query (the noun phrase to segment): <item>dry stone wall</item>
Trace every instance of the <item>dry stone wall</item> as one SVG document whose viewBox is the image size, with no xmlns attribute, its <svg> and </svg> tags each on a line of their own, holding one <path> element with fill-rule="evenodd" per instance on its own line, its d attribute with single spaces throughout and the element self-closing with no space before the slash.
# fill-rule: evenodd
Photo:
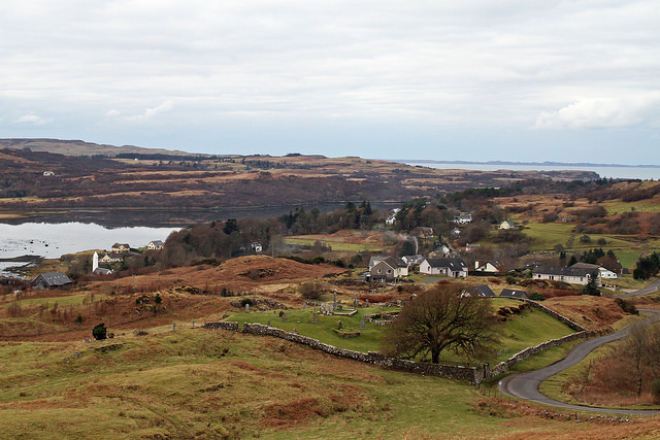
<svg viewBox="0 0 660 440">
<path fill-rule="evenodd" d="M 467 367 L 415 362 L 386 356 L 376 352 L 365 353 L 333 346 L 299 334 L 295 332 L 289 332 L 262 324 L 252 323 L 244 323 L 242 331 L 237 322 L 214 322 L 206 323 L 203 328 L 216 330 L 221 329 L 255 335 L 276 337 L 307 346 L 326 353 L 394 370 L 405 371 L 419 374 L 449 377 L 467 381 L 477 385 L 483 380 L 495 377 L 505 372 L 519 362 L 543 351 L 573 340 L 595 336 L 597 332 L 588 332 L 579 325 L 557 313 L 533 301 L 525 301 L 534 307 L 556 318 L 578 332 L 564 337 L 547 341 L 536 346 L 527 348 L 517 353 L 507 360 L 491 368 L 487 363 L 480 367 Z"/>
<path fill-rule="evenodd" d="M 479 377 L 483 377 L 483 372 L 479 369 L 472 367 L 453 366 L 414 362 L 386 356 L 376 352 L 365 353 L 337 347 L 323 343 L 315 339 L 292 332 L 288 332 L 280 329 L 261 324 L 251 323 L 245 323 L 241 331 L 237 322 L 211 322 L 204 325 L 203 328 L 210 329 L 221 329 L 240 332 L 255 335 L 276 337 L 300 344 L 306 345 L 312 348 L 329 354 L 379 366 L 385 368 L 427 375 L 432 375 L 456 378 L 478 384 Z"/>
</svg>

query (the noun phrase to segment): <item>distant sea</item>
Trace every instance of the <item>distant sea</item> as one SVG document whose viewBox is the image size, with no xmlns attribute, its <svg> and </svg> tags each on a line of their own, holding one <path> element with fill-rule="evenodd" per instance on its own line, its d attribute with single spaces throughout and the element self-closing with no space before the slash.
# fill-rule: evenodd
<svg viewBox="0 0 660 440">
<path fill-rule="evenodd" d="M 451 162 L 420 160 L 396 160 L 399 162 L 414 166 L 420 165 L 440 169 L 457 169 L 466 170 L 489 171 L 507 170 L 516 171 L 555 171 L 568 170 L 591 171 L 595 172 L 602 178 L 625 179 L 660 180 L 660 166 L 651 165 L 645 166 L 608 165 L 592 164 L 520 163 L 494 162 L 479 163 L 475 162 Z"/>
</svg>

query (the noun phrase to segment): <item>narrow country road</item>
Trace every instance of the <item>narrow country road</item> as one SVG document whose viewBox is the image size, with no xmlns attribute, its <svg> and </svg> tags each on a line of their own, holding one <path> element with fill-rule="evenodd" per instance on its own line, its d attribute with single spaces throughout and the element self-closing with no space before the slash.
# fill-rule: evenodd
<svg viewBox="0 0 660 440">
<path fill-rule="evenodd" d="M 634 292 L 618 295 L 612 298 L 622 298 L 633 297 L 642 295 L 650 293 L 658 292 L 660 288 L 660 278 L 642 289 Z"/>
<path fill-rule="evenodd" d="M 629 326 L 615 333 L 585 341 L 576 346 L 564 359 L 552 365 L 538 370 L 521 373 L 509 376 L 499 381 L 500 392 L 509 396 L 542 404 L 573 410 L 582 410 L 601 413 L 638 415 L 648 415 L 659 414 L 659 410 L 633 410 L 597 408 L 560 402 L 543 395 L 539 390 L 539 385 L 545 380 L 579 363 L 595 349 L 603 345 L 623 338 L 628 335 Z M 656 310 L 640 310 L 653 314 L 643 322 L 647 325 L 658 320 L 660 316 Z M 642 290 L 627 295 L 634 296 L 639 292 L 647 293 L 656 291 L 656 286 L 660 281 L 656 281 Z"/>
</svg>

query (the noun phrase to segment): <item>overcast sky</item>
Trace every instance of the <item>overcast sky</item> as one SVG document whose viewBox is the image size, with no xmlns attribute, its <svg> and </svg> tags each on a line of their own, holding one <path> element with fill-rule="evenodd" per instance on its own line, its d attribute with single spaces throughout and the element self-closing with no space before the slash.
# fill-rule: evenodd
<svg viewBox="0 0 660 440">
<path fill-rule="evenodd" d="M 395 159 L 546 161 L 660 165 L 660 1 L 606 0 L 326 1 L 207 1 L 153 0 L 149 1 L 29 0 L 0 2 L 0 137 L 48 137 L 120 145 L 128 144 L 217 154 L 250 153 L 280 155 L 292 153 Z"/>
</svg>

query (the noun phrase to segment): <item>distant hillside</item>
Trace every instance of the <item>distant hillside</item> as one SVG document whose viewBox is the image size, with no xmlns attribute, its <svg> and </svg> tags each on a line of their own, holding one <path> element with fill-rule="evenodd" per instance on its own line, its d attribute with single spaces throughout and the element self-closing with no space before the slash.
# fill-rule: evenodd
<svg viewBox="0 0 660 440">
<path fill-rule="evenodd" d="M 186 152 L 182 151 L 140 147 L 128 145 L 118 147 L 110 145 L 92 143 L 79 140 L 35 139 L 0 139 L 0 148 L 27 149 L 34 152 L 45 152 L 65 155 L 68 156 L 90 156 L 101 155 L 109 157 L 114 157 L 125 154 L 152 155 L 177 156 L 209 156 Z"/>
</svg>

